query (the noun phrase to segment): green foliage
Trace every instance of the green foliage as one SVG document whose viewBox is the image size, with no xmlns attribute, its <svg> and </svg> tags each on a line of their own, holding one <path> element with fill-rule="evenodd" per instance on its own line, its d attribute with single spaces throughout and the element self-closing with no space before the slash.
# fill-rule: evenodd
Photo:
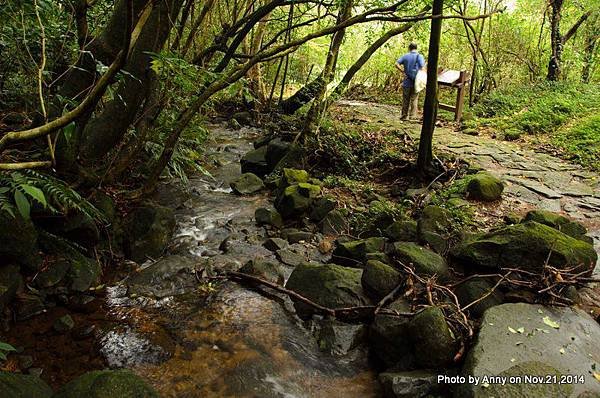
<svg viewBox="0 0 600 398">
<path fill-rule="evenodd" d="M 0 172 L 0 211 L 5 211 L 14 216 L 17 210 L 23 218 L 29 218 L 32 206 L 37 205 L 55 214 L 65 214 L 70 210 L 77 210 L 99 222 L 105 222 L 103 214 L 65 183 L 57 178 L 31 170 Z"/>
<path fill-rule="evenodd" d="M 361 211 L 356 211 L 351 214 L 350 221 L 351 228 L 358 237 L 364 234 L 371 235 L 381 235 L 386 228 L 395 221 L 406 219 L 410 211 L 410 202 L 406 201 L 400 202 L 395 202 L 382 197 L 370 203 L 368 209 Z"/>
<path fill-rule="evenodd" d="M 4 361 L 5 360 L 7 359 L 7 353 L 11 352 L 15 352 L 16 350 L 13 346 L 7 343 L 0 341 L 0 360 Z"/>
<path fill-rule="evenodd" d="M 509 131 L 505 135 L 509 140 L 519 136 L 517 132 L 522 132 L 530 134 L 552 134 L 570 121 L 598 111 L 600 107 L 600 91 L 598 85 L 579 84 L 564 82 L 559 83 L 545 83 L 529 86 L 512 87 L 508 89 L 495 91 L 481 101 L 473 110 L 477 118 L 472 122 L 479 127 L 489 128 L 499 132 Z"/>
<path fill-rule="evenodd" d="M 578 121 L 572 125 L 560 130 L 552 140 L 555 145 L 564 150 L 569 157 L 579 163 L 595 170 L 600 170 L 600 114 L 593 114 Z"/>
</svg>

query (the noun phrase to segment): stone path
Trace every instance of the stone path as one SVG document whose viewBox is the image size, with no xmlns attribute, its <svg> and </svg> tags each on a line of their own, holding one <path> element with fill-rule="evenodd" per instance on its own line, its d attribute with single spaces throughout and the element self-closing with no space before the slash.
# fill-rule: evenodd
<svg viewBox="0 0 600 398">
<path fill-rule="evenodd" d="M 514 142 L 499 141 L 487 136 L 472 136 L 446 128 L 437 128 L 434 137 L 434 150 L 450 152 L 462 158 L 495 174 L 506 182 L 505 196 L 524 207 L 534 207 L 557 212 L 562 212 L 572 218 L 577 219 L 587 225 L 596 242 L 596 248 L 600 253 L 600 175 L 556 157 L 526 148 Z M 342 101 L 336 106 L 351 107 L 356 118 L 365 118 L 386 125 L 404 128 L 413 137 L 418 139 L 421 124 L 415 122 L 399 123 L 400 110 L 397 106 L 357 101 Z"/>
</svg>

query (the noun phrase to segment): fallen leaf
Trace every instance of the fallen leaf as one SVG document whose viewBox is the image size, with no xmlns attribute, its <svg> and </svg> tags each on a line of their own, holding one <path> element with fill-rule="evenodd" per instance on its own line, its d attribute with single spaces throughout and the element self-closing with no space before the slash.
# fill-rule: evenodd
<svg viewBox="0 0 600 398">
<path fill-rule="evenodd" d="M 555 329 L 559 329 L 560 326 L 559 323 L 556 322 L 552 320 L 547 316 L 546 315 L 543 319 L 543 322 L 547 325 Z"/>
<path fill-rule="evenodd" d="M 521 327 L 517 329 L 518 333 L 523 334 L 524 332 L 524 327 Z"/>
<path fill-rule="evenodd" d="M 565 350 L 566 349 L 562 348 L 558 351 L 562 354 L 565 354 Z"/>
<path fill-rule="evenodd" d="M 594 378 L 598 381 L 600 381 L 600 373 L 593 372 L 593 374 Z"/>
<path fill-rule="evenodd" d="M 516 334 L 517 332 L 516 330 L 509 326 L 508 329 L 511 333 Z"/>
</svg>

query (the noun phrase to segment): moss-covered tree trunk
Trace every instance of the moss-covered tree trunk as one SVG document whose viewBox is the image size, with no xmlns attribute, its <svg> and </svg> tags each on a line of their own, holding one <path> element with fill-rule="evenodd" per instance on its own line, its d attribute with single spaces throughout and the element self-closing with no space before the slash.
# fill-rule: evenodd
<svg viewBox="0 0 600 398">
<path fill-rule="evenodd" d="M 442 24 L 443 0 L 434 0 L 433 4 L 429 46 L 427 68 L 427 81 L 422 128 L 420 138 L 417 165 L 418 169 L 421 173 L 425 174 L 430 167 L 433 159 L 432 148 L 432 143 L 437 115 L 438 103 L 438 94 L 437 75 Z"/>
<path fill-rule="evenodd" d="M 551 38 L 551 56 L 548 67 L 547 80 L 556 81 L 560 78 L 561 72 L 561 65 L 563 46 L 563 41 L 560 32 L 560 24 L 562 16 L 562 12 L 563 0 L 551 0 L 550 28 Z"/>
</svg>

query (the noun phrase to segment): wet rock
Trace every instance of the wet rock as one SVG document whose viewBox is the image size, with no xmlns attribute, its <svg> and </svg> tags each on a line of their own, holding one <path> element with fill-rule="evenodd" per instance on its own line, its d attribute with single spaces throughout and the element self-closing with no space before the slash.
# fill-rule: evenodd
<svg viewBox="0 0 600 398">
<path fill-rule="evenodd" d="M 18 296 L 18 299 L 16 300 L 17 316 L 17 320 L 23 320 L 28 319 L 45 311 L 46 309 L 45 305 L 41 297 L 35 294 L 23 294 Z"/>
<path fill-rule="evenodd" d="M 102 270 L 98 262 L 82 255 L 74 256 L 69 259 L 70 265 L 69 271 L 67 275 L 70 282 L 69 286 L 71 290 L 82 292 L 86 291 L 97 282 Z"/>
<path fill-rule="evenodd" d="M 243 173 L 240 177 L 230 184 L 233 192 L 239 195 L 247 195 L 252 194 L 264 189 L 264 185 L 262 180 L 256 175 L 252 173 Z"/>
<path fill-rule="evenodd" d="M 44 270 L 40 272 L 34 280 L 36 285 L 41 288 L 46 288 L 54 286 L 59 284 L 66 276 L 71 266 L 68 260 L 63 259 L 59 259 L 59 260 L 51 264 Z"/>
<path fill-rule="evenodd" d="M 422 215 L 417 224 L 417 231 L 420 242 L 427 244 L 435 251 L 438 253 L 444 253 L 448 247 L 448 240 L 452 234 L 452 228 L 451 217 L 447 210 L 437 206 L 428 206 L 424 208 Z"/>
<path fill-rule="evenodd" d="M 310 242 L 314 239 L 315 235 L 312 233 L 305 231 L 295 231 L 297 232 L 292 232 L 287 234 L 287 239 L 290 244 L 298 243 L 303 241 L 306 242 Z"/>
<path fill-rule="evenodd" d="M 0 258 L 22 265 L 28 270 L 33 272 L 38 271 L 42 261 L 39 255 L 38 240 L 38 233 L 30 220 L 26 220 L 17 213 L 13 217 L 5 211 L 0 211 Z"/>
<path fill-rule="evenodd" d="M 79 398 L 83 397 L 96 398 L 111 398 L 120 397 L 143 398 L 159 398 L 158 394 L 138 376 L 127 370 L 101 370 L 86 373 L 65 385 L 55 394 L 53 398 Z"/>
<path fill-rule="evenodd" d="M 328 213 L 335 209 L 336 205 L 337 205 L 335 200 L 326 196 L 315 201 L 312 209 L 310 215 L 310 219 L 315 222 L 320 222 L 326 217 Z"/>
<path fill-rule="evenodd" d="M 4 307 L 10 303 L 14 298 L 17 292 L 23 286 L 23 279 L 19 271 L 19 267 L 14 265 L 4 265 L 0 267 L 0 314 L 2 314 Z"/>
<path fill-rule="evenodd" d="M 125 220 L 125 229 L 127 233 L 125 240 L 125 253 L 127 257 L 137 262 L 142 262 L 149 258 L 158 258 L 164 251 L 170 241 L 176 225 L 175 218 L 173 211 L 166 207 L 151 204 L 147 204 L 133 210 Z"/>
<path fill-rule="evenodd" d="M 295 268 L 288 280 L 286 287 L 315 302 L 329 308 L 350 307 L 370 304 L 370 300 L 366 296 L 362 288 L 361 281 L 362 270 L 358 269 L 349 268 L 334 264 L 327 264 L 303 263 Z M 309 317 L 313 312 L 313 308 L 300 302 L 295 302 L 295 306 L 299 315 L 303 317 Z"/>
<path fill-rule="evenodd" d="M 379 237 L 371 237 L 373 238 L 344 242 L 339 242 L 333 253 L 332 260 L 341 264 L 354 267 L 362 267 L 368 253 L 384 252 L 385 238 Z"/>
<path fill-rule="evenodd" d="M 191 272 L 194 268 L 195 263 L 193 259 L 177 255 L 174 255 L 163 258 L 128 278 L 126 282 L 128 287 L 128 294 L 138 295 L 158 298 L 162 298 L 176 295 L 184 293 L 195 285 L 195 278 Z"/>
<path fill-rule="evenodd" d="M 319 224 L 319 229 L 324 235 L 331 236 L 336 236 L 344 233 L 349 230 L 349 224 L 347 219 L 345 215 L 342 211 L 338 210 L 333 210 L 328 213 L 324 217 Z"/>
<path fill-rule="evenodd" d="M 585 383 L 573 384 L 571 392 L 562 389 L 570 385 L 548 384 L 541 390 L 530 384 L 514 384 L 506 389 L 498 390 L 497 396 L 539 397 L 544 396 L 577 396 L 588 389 L 594 397 L 600 394 L 600 385 L 594 377 L 592 371 L 600 361 L 600 347 L 597 343 L 600 338 L 600 325 L 583 310 L 567 307 L 546 307 L 539 305 L 519 303 L 515 304 L 504 304 L 490 308 L 484 314 L 476 342 L 466 357 L 462 371 L 462 375 L 489 376 L 515 374 L 544 374 L 583 375 Z M 488 388 L 466 384 L 459 387 L 455 392 L 454 397 L 487 397 L 489 393 Z M 509 328 L 518 332 L 513 334 Z M 496 389 L 501 386 L 491 386 Z"/>
<path fill-rule="evenodd" d="M 379 374 L 379 381 L 383 390 L 383 396 L 386 398 L 419 398 L 435 396 L 438 394 L 443 394 L 445 391 L 444 385 L 437 382 L 438 372 L 434 372 L 425 370 L 413 370 L 415 371 L 387 372 Z"/>
<path fill-rule="evenodd" d="M 100 237 L 99 231 L 95 221 L 91 217 L 84 213 L 79 211 L 74 211 L 69 213 L 66 217 L 60 219 L 54 229 L 55 234 L 66 237 L 68 239 L 86 247 L 92 247 L 99 243 Z"/>
<path fill-rule="evenodd" d="M 276 252 L 278 259 L 283 263 L 287 265 L 293 266 L 297 266 L 302 263 L 306 261 L 305 257 L 303 255 L 296 253 L 291 250 L 287 249 L 281 249 Z"/>
<path fill-rule="evenodd" d="M 427 276 L 437 275 L 441 279 L 446 279 L 449 275 L 449 269 L 443 257 L 431 250 L 412 242 L 396 242 L 393 244 L 394 250 L 394 255 L 401 261 L 407 265 L 412 264 L 417 274 Z"/>
<path fill-rule="evenodd" d="M 279 250 L 287 248 L 289 246 L 288 241 L 285 240 L 280 238 L 268 238 L 263 244 L 264 247 L 270 251 L 275 252 Z"/>
<path fill-rule="evenodd" d="M 285 280 L 283 272 L 280 265 L 272 261 L 268 261 L 259 259 L 249 260 L 239 271 L 240 272 L 255 276 L 271 282 L 283 285 Z"/>
<path fill-rule="evenodd" d="M 413 242 L 417 242 L 417 222 L 410 220 L 412 221 L 397 221 L 393 223 L 386 229 L 385 234 L 392 242 L 398 241 Z"/>
<path fill-rule="evenodd" d="M 408 369 L 412 364 L 414 359 L 412 351 L 412 345 L 409 339 L 409 334 L 408 325 L 410 321 L 410 317 L 400 317 L 381 314 L 377 314 L 369 329 L 369 342 L 371 349 L 377 358 L 384 363 L 385 367 L 397 367 L 403 369 Z M 395 310 L 401 312 L 410 312 L 410 306 L 403 298 L 399 298 L 384 308 Z"/>
<path fill-rule="evenodd" d="M 392 291 L 402 280 L 401 274 L 396 270 L 390 266 L 375 260 L 371 260 L 367 262 L 363 272 L 361 282 L 366 293 L 376 301 L 380 300 Z"/>
<path fill-rule="evenodd" d="M 540 210 L 532 210 L 526 214 L 522 221 L 524 222 L 529 221 L 534 221 L 549 226 L 562 232 L 565 234 L 593 245 L 593 238 L 586 236 L 587 232 L 586 227 L 579 223 L 571 220 L 559 214 L 548 211 Z"/>
<path fill-rule="evenodd" d="M 48 398 L 52 397 L 53 393 L 52 389 L 42 380 L 39 377 L 8 372 L 4 371 L 0 371 L 0 396 L 8 398 Z"/>
<path fill-rule="evenodd" d="M 320 194 L 320 188 L 319 186 L 307 183 L 300 183 L 298 184 L 290 185 L 281 192 L 276 199 L 275 206 L 284 219 L 300 216 L 306 212 L 310 207 L 315 198 Z"/>
<path fill-rule="evenodd" d="M 322 326 L 319 331 L 317 339 L 320 350 L 336 356 L 343 356 L 356 347 L 361 344 L 365 337 L 366 333 L 366 327 L 361 324 L 349 324 L 334 320 L 327 319 L 322 322 Z"/>
<path fill-rule="evenodd" d="M 283 220 L 280 213 L 273 209 L 261 208 L 257 208 L 255 212 L 255 217 L 257 225 L 270 225 L 279 228 L 283 227 Z"/>
<path fill-rule="evenodd" d="M 467 197 L 472 199 L 486 201 L 494 201 L 500 199 L 504 188 L 502 181 L 496 177 L 484 172 L 481 172 L 474 175 L 467 185 L 466 189 Z"/>
<path fill-rule="evenodd" d="M 53 328 L 56 332 L 60 333 L 64 333 L 70 331 L 75 325 L 75 323 L 71 316 L 67 314 L 61 317 L 57 318 L 53 324 Z"/>
<path fill-rule="evenodd" d="M 460 284 L 456 289 L 455 293 L 462 307 L 463 307 L 479 299 L 480 301 L 468 308 L 469 312 L 476 317 L 481 317 L 486 310 L 496 305 L 502 304 L 503 300 L 503 294 L 497 289 L 493 291 L 490 295 L 481 300 L 481 298 L 488 294 L 493 287 L 493 284 L 483 279 L 473 279 Z"/>
<path fill-rule="evenodd" d="M 449 328 L 442 311 L 439 307 L 431 306 L 420 312 L 411 319 L 409 326 L 410 340 L 414 346 L 414 354 L 416 363 L 421 367 L 435 369 L 443 368 L 449 365 L 457 351 L 457 343 L 452 333 Z"/>
<path fill-rule="evenodd" d="M 291 143 L 283 141 L 281 138 L 275 138 L 267 143 L 266 160 L 268 165 L 271 170 L 275 169 L 278 164 L 286 155 L 290 151 Z"/>
<path fill-rule="evenodd" d="M 504 267 L 516 267 L 534 272 L 541 271 L 547 260 L 549 265 L 560 268 L 567 266 L 577 267 L 575 272 L 591 271 L 597 262 L 597 255 L 592 246 L 585 242 L 573 238 L 545 225 L 532 221 L 528 221 L 520 224 L 505 227 L 495 231 L 468 239 L 456 247 L 452 254 L 458 259 L 472 266 L 497 269 Z"/>
<path fill-rule="evenodd" d="M 241 125 L 251 125 L 253 122 L 253 118 L 251 113 L 246 111 L 240 111 L 242 112 L 237 112 L 233 114 L 232 119 L 236 121 Z"/>
<path fill-rule="evenodd" d="M 266 145 L 253 150 L 248 152 L 240 159 L 241 165 L 241 169 L 242 173 L 252 173 L 260 177 L 263 177 L 271 171 L 268 165 L 266 158 L 267 147 Z"/>
</svg>

